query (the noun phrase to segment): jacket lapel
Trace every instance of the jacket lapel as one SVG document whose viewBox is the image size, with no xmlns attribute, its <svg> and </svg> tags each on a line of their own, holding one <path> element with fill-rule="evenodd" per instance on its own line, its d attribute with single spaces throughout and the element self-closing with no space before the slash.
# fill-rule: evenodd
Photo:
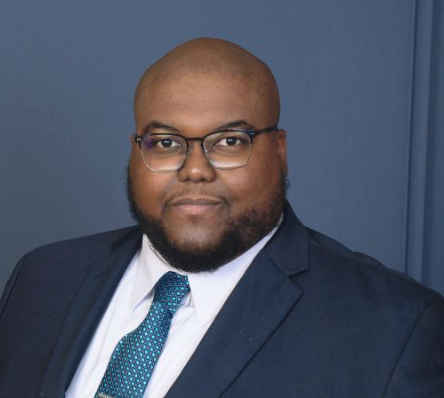
<svg viewBox="0 0 444 398">
<path fill-rule="evenodd" d="M 89 270 L 74 299 L 69 312 L 66 316 L 59 338 L 55 345 L 51 358 L 41 385 L 39 397 L 44 398 L 60 398 L 65 396 L 65 392 L 104 312 L 125 270 L 141 244 L 141 235 L 136 229 L 113 244 L 110 255 L 90 265 Z"/>
<path fill-rule="evenodd" d="M 285 219 L 278 232 L 253 262 L 230 296 L 183 371 L 169 391 L 165 398 L 193 398 L 197 397 L 214 398 L 219 397 L 235 379 L 259 350 L 302 296 L 303 291 L 288 277 L 308 269 L 308 237 L 303 226 L 296 218 L 289 205 L 287 203 Z"/>
</svg>

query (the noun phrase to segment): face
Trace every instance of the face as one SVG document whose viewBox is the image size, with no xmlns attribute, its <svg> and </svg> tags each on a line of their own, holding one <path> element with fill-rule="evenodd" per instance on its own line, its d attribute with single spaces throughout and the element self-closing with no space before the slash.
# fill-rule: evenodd
<svg viewBox="0 0 444 398">
<path fill-rule="evenodd" d="M 245 167 L 229 170 L 220 170 L 212 167 L 201 151 L 200 142 L 192 141 L 190 154 L 181 169 L 173 172 L 155 172 L 148 169 L 143 162 L 138 145 L 134 143 L 129 168 L 129 199 L 134 214 L 155 247 L 172 265 L 190 272 L 215 269 L 231 260 L 252 246 L 275 226 L 282 211 L 284 199 L 284 182 L 287 172 L 285 131 L 261 134 L 254 139 L 250 160 Z M 250 87 L 244 82 L 211 75 L 202 77 L 185 76 L 165 82 L 152 84 L 139 95 L 136 105 L 136 134 L 142 134 L 147 129 L 151 132 L 175 132 L 187 137 L 202 137 L 210 132 L 229 125 L 233 128 L 260 129 L 274 124 L 267 112 L 266 102 L 254 86 Z"/>
</svg>

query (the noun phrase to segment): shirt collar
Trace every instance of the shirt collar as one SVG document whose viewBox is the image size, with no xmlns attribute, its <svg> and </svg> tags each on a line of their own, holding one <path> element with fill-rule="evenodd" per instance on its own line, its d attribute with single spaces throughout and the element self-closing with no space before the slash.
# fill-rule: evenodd
<svg viewBox="0 0 444 398">
<path fill-rule="evenodd" d="M 187 276 L 190 284 L 190 295 L 184 299 L 183 305 L 194 305 L 200 328 L 214 319 L 230 294 L 256 256 L 273 236 L 281 224 L 283 218 L 281 214 L 278 224 L 272 231 L 239 257 L 212 272 L 186 273 L 172 267 L 154 248 L 146 235 L 143 235 L 142 244 L 136 272 L 136 277 L 131 294 L 130 304 L 133 311 L 146 298 L 153 295 L 155 283 L 167 272 L 171 271 Z"/>
<path fill-rule="evenodd" d="M 154 288 L 158 280 L 166 273 L 170 271 L 178 273 L 182 275 L 187 275 L 187 274 L 170 266 L 154 248 L 146 235 L 143 235 L 142 242 L 142 246 L 136 266 L 136 273 L 130 301 L 130 308 L 134 311 L 137 306 L 145 299 L 153 295 L 154 293 Z"/>
</svg>

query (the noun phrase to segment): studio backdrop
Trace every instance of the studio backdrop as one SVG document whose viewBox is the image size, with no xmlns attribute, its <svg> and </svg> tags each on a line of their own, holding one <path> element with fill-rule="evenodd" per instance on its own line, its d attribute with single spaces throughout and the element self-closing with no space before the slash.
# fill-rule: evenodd
<svg viewBox="0 0 444 398">
<path fill-rule="evenodd" d="M 0 238 L 1 245 L 0 292 L 16 263 L 23 254 L 39 245 L 132 224 L 125 199 L 125 171 L 130 149 L 130 136 L 133 131 L 132 98 L 138 79 L 147 66 L 173 47 L 186 40 L 202 36 L 223 38 L 238 43 L 265 61 L 275 73 L 281 91 L 282 111 L 280 126 L 288 131 L 290 178 L 289 200 L 303 223 L 333 237 L 354 250 L 368 253 L 390 267 L 405 272 L 444 294 L 444 6 L 442 0 L 227 0 L 159 1 L 151 0 L 117 1 L 3 0 L 0 4 Z"/>
</svg>

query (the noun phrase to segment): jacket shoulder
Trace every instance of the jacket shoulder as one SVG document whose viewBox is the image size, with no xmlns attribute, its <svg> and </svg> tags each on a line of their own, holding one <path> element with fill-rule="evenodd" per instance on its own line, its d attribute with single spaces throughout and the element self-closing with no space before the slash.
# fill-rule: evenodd
<svg viewBox="0 0 444 398">
<path fill-rule="evenodd" d="M 109 251 L 118 247 L 133 236 L 139 233 L 139 228 L 135 226 L 131 226 L 129 227 L 121 228 L 71 239 L 59 241 L 44 245 L 36 248 L 25 255 L 28 260 L 36 258 L 45 257 L 63 256 L 69 253 L 75 253 L 84 257 L 90 255 L 97 257 L 105 256 Z"/>
<path fill-rule="evenodd" d="M 307 228 L 310 239 L 311 247 L 310 251 L 311 265 L 315 267 L 322 264 L 322 268 L 326 273 L 327 277 L 343 286 L 345 290 L 356 289 L 356 293 L 360 291 L 366 291 L 374 297 L 380 295 L 381 300 L 392 299 L 397 302 L 409 301 L 420 302 L 422 307 L 434 300 L 442 301 L 444 299 L 441 295 L 407 275 L 386 266 L 376 259 L 366 254 L 353 251 L 341 243 L 317 231 Z"/>
<path fill-rule="evenodd" d="M 73 286 L 81 282 L 93 263 L 107 256 L 133 238 L 141 234 L 138 227 L 127 227 L 110 231 L 90 235 L 78 238 L 60 241 L 41 246 L 25 254 L 17 264 L 5 287 L 0 304 L 0 316 L 3 311 L 7 301 L 13 290 L 18 292 L 21 288 L 24 292 L 39 292 L 52 291 L 57 285 Z"/>
<path fill-rule="evenodd" d="M 67 240 L 60 241 L 41 246 L 24 255 L 16 267 L 7 285 L 14 285 L 17 278 L 27 285 L 37 284 L 48 288 L 51 284 L 79 280 L 83 277 L 92 264 L 110 255 L 129 241 L 142 234 L 138 227 L 128 227 Z"/>
</svg>

